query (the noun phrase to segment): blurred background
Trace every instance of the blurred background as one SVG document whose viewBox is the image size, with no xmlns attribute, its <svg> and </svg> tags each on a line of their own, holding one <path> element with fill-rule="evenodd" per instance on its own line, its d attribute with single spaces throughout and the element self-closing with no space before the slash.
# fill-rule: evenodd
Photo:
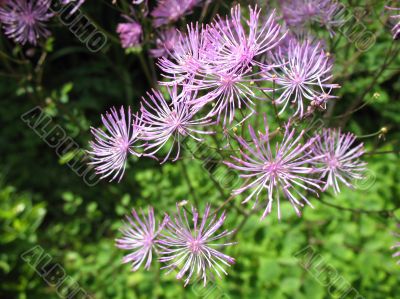
<svg viewBox="0 0 400 299">
<path fill-rule="evenodd" d="M 229 276 L 211 283 L 206 289 L 197 284 L 186 287 L 171 274 L 167 275 L 155 265 L 148 271 L 130 272 L 130 266 L 120 263 L 124 252 L 116 248 L 114 240 L 120 236 L 121 219 L 133 208 L 154 206 L 158 215 L 174 211 L 176 202 L 198 200 L 203 206 L 207 201 L 218 207 L 230 195 L 229 188 L 218 188 L 201 161 L 192 159 L 188 153 L 180 162 L 161 165 L 155 160 L 131 158 L 121 183 L 92 180 L 92 186 L 70 165 L 81 158 L 76 151 L 66 151 L 59 155 L 36 130 L 31 129 L 21 116 L 39 106 L 50 119 L 52 126 L 58 126 L 82 149 L 86 149 L 91 138 L 90 126 L 101 126 L 100 115 L 113 106 L 130 105 L 136 111 L 141 96 L 160 78 L 158 70 L 147 51 L 153 47 L 151 22 L 144 21 L 148 39 L 135 49 L 122 50 L 115 30 L 118 23 L 124 21 L 120 13 L 129 13 L 129 1 L 105 1 L 87 1 L 80 9 L 107 37 L 107 43 L 100 51 L 93 53 L 61 21 L 53 20 L 50 24 L 51 36 L 39 47 L 17 46 L 2 34 L 0 40 L 0 131 L 0 298 L 65 298 L 21 255 L 32 249 L 49 256 L 50 265 L 59 265 L 81 291 L 75 298 L 85 298 L 85 293 L 94 298 L 340 298 L 400 298 L 400 268 L 391 256 L 393 252 L 390 248 L 397 240 L 393 234 L 400 219 L 400 174 L 399 168 L 400 88 L 400 70 L 399 41 L 392 41 L 390 22 L 384 9 L 385 1 L 342 1 L 355 20 L 332 38 L 319 27 L 314 33 L 325 40 L 335 62 L 335 82 L 343 87 L 336 92 L 340 98 L 330 110 L 330 126 L 339 126 L 360 136 L 371 154 L 364 157 L 368 164 L 366 179 L 356 185 L 355 191 L 344 188 L 338 196 L 328 193 L 313 202 L 315 209 L 305 208 L 303 217 L 298 218 L 288 205 L 283 206 L 283 219 L 279 222 L 275 214 L 259 222 L 260 213 L 251 214 L 251 205 L 240 205 L 240 198 L 236 199 L 227 220 L 227 227 L 242 227 L 236 236 L 238 243 L 226 252 L 237 259 L 237 263 L 228 270 Z M 208 23 L 216 13 L 226 14 L 233 2 L 216 0 L 208 3 L 204 17 L 202 7 L 195 8 L 192 14 L 176 23 L 182 29 L 190 21 L 202 19 Z M 351 37 L 353 27 L 362 23 L 376 39 L 365 49 Z M 311 252 L 321 260 L 319 268 L 307 267 Z M 262 1 L 263 13 L 280 1 Z M 348 295 L 340 290 L 354 288 Z"/>
</svg>

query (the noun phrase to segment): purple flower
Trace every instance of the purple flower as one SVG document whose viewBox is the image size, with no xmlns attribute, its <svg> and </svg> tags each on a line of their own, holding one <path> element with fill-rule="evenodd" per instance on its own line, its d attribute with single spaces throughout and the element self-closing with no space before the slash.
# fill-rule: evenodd
<svg viewBox="0 0 400 299">
<path fill-rule="evenodd" d="M 319 44 L 313 45 L 308 41 L 301 43 L 291 40 L 287 54 L 279 50 L 272 54 L 273 60 L 281 67 L 271 68 L 265 72 L 265 78 L 273 83 L 274 87 L 273 89 L 281 92 L 275 103 L 283 106 L 280 113 L 284 111 L 288 104 L 290 103 L 297 107 L 294 116 L 299 115 L 301 118 L 305 113 L 305 105 L 318 102 L 323 109 L 327 101 L 335 97 L 330 94 L 333 88 L 338 88 L 340 85 L 328 83 L 332 78 L 332 71 L 333 63 L 329 56 L 322 48 Z"/>
<path fill-rule="evenodd" d="M 177 21 L 186 14 L 190 12 L 201 0 L 158 0 L 157 5 L 151 13 L 151 16 L 154 18 L 153 23 L 155 27 L 159 27 L 166 24 L 172 23 Z"/>
<path fill-rule="evenodd" d="M 150 50 L 151 55 L 154 57 L 161 57 L 170 55 L 173 51 L 176 43 L 178 43 L 179 39 L 179 34 L 177 29 L 173 27 L 160 32 L 156 40 L 156 47 L 158 48 Z"/>
<path fill-rule="evenodd" d="M 248 108 L 250 111 L 249 115 L 244 118 L 242 122 L 254 113 L 253 105 L 255 105 L 253 101 L 256 96 L 254 90 L 254 81 L 259 80 L 254 78 L 257 74 L 252 73 L 250 68 L 246 70 L 245 69 L 228 72 L 224 70 L 211 72 L 206 72 L 197 78 L 195 78 L 184 85 L 186 90 L 204 91 L 208 92 L 203 96 L 194 98 L 190 103 L 193 104 L 195 109 L 199 109 L 208 104 L 208 103 L 212 103 L 213 106 L 207 115 L 210 117 L 217 115 L 217 122 L 219 122 L 221 117 L 223 118 L 223 123 L 224 127 L 228 123 L 232 123 L 234 118 L 236 109 L 241 109 Z"/>
<path fill-rule="evenodd" d="M 195 120 L 196 111 L 191 108 L 187 103 L 186 97 L 190 97 L 190 94 L 183 94 L 183 99 L 178 99 L 177 88 L 175 85 L 172 89 L 168 88 L 168 92 L 172 101 L 169 105 L 160 91 L 153 90 L 152 93 L 147 93 L 150 101 L 143 98 L 141 109 L 143 121 L 141 139 L 147 141 L 148 145 L 145 149 L 147 155 L 151 156 L 159 151 L 169 141 L 173 142 L 165 158 L 161 163 L 167 161 L 174 147 L 175 143 L 178 148 L 174 161 L 178 160 L 180 153 L 180 146 L 184 139 L 189 136 L 197 141 L 203 141 L 194 135 L 195 133 L 204 134 L 212 134 L 213 132 L 202 131 L 195 128 L 197 126 L 206 126 L 212 123 L 210 119 L 204 118 Z"/>
<path fill-rule="evenodd" d="M 131 22 L 127 23 L 122 23 L 118 24 L 117 29 L 118 30 L 116 30 L 119 35 L 121 42 L 122 47 L 124 48 L 128 48 L 137 46 L 141 42 L 142 34 L 142 26 L 137 22 L 129 18 L 126 18 Z"/>
<path fill-rule="evenodd" d="M 179 33 L 179 37 L 171 53 L 169 58 L 163 57 L 159 60 L 158 65 L 164 73 L 163 76 L 171 81 L 163 84 L 173 85 L 178 84 L 183 82 L 190 81 L 198 72 L 202 64 L 202 51 L 205 42 L 203 33 L 199 29 L 197 24 L 191 24 L 187 26 L 188 33 L 186 34 Z"/>
<path fill-rule="evenodd" d="M 49 10 L 50 4 L 50 0 L 34 0 L 30 1 L 24 0 L 7 0 L 4 5 L 0 7 L 0 22 L 3 26 L 6 35 L 17 43 L 24 45 L 28 42 L 33 45 L 37 45 L 37 40 L 42 37 L 47 38 L 51 33 L 46 29 L 45 24 L 53 15 Z"/>
<path fill-rule="evenodd" d="M 314 144 L 313 149 L 314 155 L 321 157 L 313 162 L 313 163 L 322 169 L 321 180 L 324 179 L 325 185 L 322 190 L 324 191 L 331 185 L 336 193 L 340 192 L 339 185 L 339 181 L 351 188 L 352 186 L 350 181 L 356 179 L 363 179 L 362 173 L 365 169 L 366 164 L 358 159 L 364 154 L 364 148 L 362 142 L 356 146 L 353 145 L 356 139 L 356 138 L 352 133 L 342 134 L 340 130 L 332 129 L 324 129 L 322 133 Z"/>
<path fill-rule="evenodd" d="M 281 33 L 281 26 L 275 21 L 275 11 L 270 15 L 266 21 L 260 21 L 260 14 L 261 10 L 249 7 L 250 13 L 249 19 L 243 22 L 239 4 L 231 9 L 231 15 L 224 20 L 218 16 L 216 21 L 207 28 L 207 35 L 208 41 L 213 47 L 208 48 L 208 56 L 210 61 L 221 69 L 226 71 L 230 71 L 239 68 L 246 68 L 251 65 L 257 64 L 254 58 L 259 55 L 264 53 L 276 47 L 284 36 Z"/>
<path fill-rule="evenodd" d="M 132 116 L 130 106 L 128 109 L 127 118 L 123 107 L 121 107 L 119 116 L 116 108 L 111 108 L 110 113 L 106 113 L 106 117 L 102 115 L 102 121 L 107 130 L 106 132 L 101 129 L 95 128 L 91 128 L 91 131 L 94 136 L 95 140 L 90 142 L 91 150 L 87 152 L 92 156 L 93 162 L 89 163 L 94 165 L 97 173 L 102 175 L 101 178 L 105 178 L 113 175 L 110 181 L 114 180 L 115 178 L 119 177 L 118 181 L 120 181 L 125 173 L 126 161 L 128 153 L 138 156 L 141 155 L 133 150 L 134 146 L 133 145 L 137 140 L 140 130 L 139 132 L 140 121 L 138 117 L 134 117 L 134 123 L 131 122 Z"/>
<path fill-rule="evenodd" d="M 285 20 L 288 25 L 296 29 L 303 27 L 307 24 L 314 22 L 326 27 L 332 36 L 334 34 L 333 27 L 338 26 L 344 22 L 340 17 L 342 16 L 341 10 L 342 5 L 335 0 L 283 0 L 281 4 L 283 15 Z"/>
<path fill-rule="evenodd" d="M 234 196 L 240 194 L 247 190 L 251 190 L 250 194 L 242 203 L 248 202 L 253 196 L 257 196 L 253 208 L 254 208 L 258 202 L 260 193 L 265 190 L 267 194 L 267 204 L 261 219 L 271 213 L 274 200 L 276 200 L 279 220 L 281 218 L 280 207 L 280 190 L 293 207 L 298 215 L 302 215 L 297 207 L 303 207 L 304 205 L 301 201 L 313 207 L 306 196 L 302 194 L 300 189 L 311 192 L 318 195 L 316 189 L 320 190 L 319 181 L 310 177 L 316 171 L 308 164 L 320 157 L 311 157 L 311 146 L 314 141 L 314 137 L 303 144 L 300 143 L 304 133 L 304 130 L 296 137 L 295 130 L 286 125 L 283 139 L 272 148 L 271 141 L 273 134 L 270 133 L 265 117 L 264 117 L 266 133 L 264 134 L 259 132 L 258 137 L 253 129 L 249 124 L 249 131 L 252 142 L 247 141 L 241 137 L 237 137 L 237 140 L 243 149 L 239 150 L 243 158 L 232 156 L 230 157 L 237 163 L 223 162 L 228 166 L 239 171 L 242 178 L 246 178 L 245 186 L 233 191 Z"/>
<path fill-rule="evenodd" d="M 177 279 L 182 279 L 186 274 L 185 286 L 188 284 L 194 274 L 201 277 L 206 285 L 207 279 L 209 277 L 213 278 L 213 271 L 220 278 L 222 273 L 227 274 L 222 265 L 228 266 L 236 261 L 233 258 L 220 252 L 219 248 L 235 244 L 236 243 L 216 243 L 217 240 L 228 236 L 234 232 L 226 230 L 218 232 L 224 223 L 226 216 L 225 211 L 218 219 L 215 214 L 210 214 L 210 205 L 206 206 L 204 213 L 200 218 L 198 211 L 192 207 L 191 223 L 184 208 L 181 211 L 177 204 L 177 214 L 168 221 L 163 232 L 160 235 L 159 245 L 160 247 L 160 261 L 168 264 L 161 269 L 168 269 L 170 273 L 174 268 L 179 270 L 176 276 Z"/>
<path fill-rule="evenodd" d="M 400 8 L 390 7 L 386 7 L 386 9 L 394 11 L 396 11 L 396 14 L 390 17 L 393 19 L 397 22 L 393 27 L 392 30 L 393 34 L 393 38 L 396 39 L 400 36 L 400 13 L 397 13 L 399 10 L 400 12 Z"/>
<path fill-rule="evenodd" d="M 146 260 L 144 268 L 148 270 L 150 267 L 154 250 L 156 250 L 157 240 L 158 235 L 165 224 L 165 220 L 156 230 L 156 225 L 154 217 L 154 210 L 151 206 L 148 210 L 147 219 L 142 210 L 141 209 L 142 220 L 134 208 L 131 213 L 132 213 L 133 219 L 128 216 L 125 216 L 129 223 L 124 223 L 124 228 L 120 229 L 124 237 L 116 240 L 116 246 L 121 249 L 133 251 L 130 253 L 123 258 L 123 263 L 128 263 L 132 262 L 132 271 L 137 271 L 144 261 Z"/>
</svg>

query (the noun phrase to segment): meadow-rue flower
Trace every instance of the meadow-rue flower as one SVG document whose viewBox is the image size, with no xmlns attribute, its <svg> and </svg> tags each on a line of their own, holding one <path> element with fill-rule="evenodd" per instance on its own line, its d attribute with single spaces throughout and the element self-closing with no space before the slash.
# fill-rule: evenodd
<svg viewBox="0 0 400 299">
<path fill-rule="evenodd" d="M 179 36 L 178 30 L 174 27 L 166 29 L 160 32 L 159 33 L 156 39 L 156 48 L 150 50 L 150 54 L 154 57 L 161 57 L 170 55 L 173 51 L 177 42 L 179 41 Z"/>
<path fill-rule="evenodd" d="M 154 211 L 153 207 L 149 207 L 147 217 L 141 209 L 141 218 L 134 208 L 131 213 L 133 218 L 126 216 L 127 222 L 121 230 L 123 237 L 116 240 L 116 246 L 121 249 L 132 251 L 123 258 L 123 263 L 132 263 L 132 271 L 137 271 L 145 260 L 144 268 L 148 270 L 152 262 L 153 252 L 157 250 L 158 235 L 164 226 L 168 218 L 165 218 L 162 224 L 161 223 L 157 229 L 154 215 Z"/>
<path fill-rule="evenodd" d="M 118 24 L 117 29 L 118 30 L 116 30 L 119 35 L 121 42 L 121 44 L 123 48 L 127 48 L 134 47 L 140 44 L 142 36 L 142 26 L 137 22 L 129 18 L 127 18 L 129 22 L 127 23 L 122 23 Z"/>
<path fill-rule="evenodd" d="M 45 25 L 53 15 L 49 9 L 50 5 L 50 0 L 7 0 L 0 8 L 0 23 L 1 23 L 6 35 L 17 43 L 24 45 L 28 43 L 36 46 L 38 39 L 48 37 L 50 34 Z"/>
<path fill-rule="evenodd" d="M 158 0 L 157 5 L 151 13 L 151 16 L 154 18 L 153 23 L 155 27 L 160 27 L 160 26 L 175 22 L 188 13 L 201 1 L 197 0 Z"/>
<path fill-rule="evenodd" d="M 231 123 L 234 119 L 236 109 L 242 109 L 246 108 L 250 111 L 243 121 L 254 113 L 254 99 L 257 98 L 254 90 L 256 86 L 254 82 L 258 80 L 254 78 L 257 74 L 252 73 L 250 68 L 246 69 L 239 69 L 235 71 L 215 70 L 212 72 L 205 71 L 203 75 L 193 79 L 184 85 L 184 89 L 207 92 L 203 96 L 194 98 L 190 103 L 194 105 L 194 107 L 199 109 L 212 102 L 212 107 L 208 113 L 209 117 L 217 116 L 217 122 L 219 122 L 222 117 L 224 127 L 227 123 Z"/>
<path fill-rule="evenodd" d="M 325 185 L 322 190 L 325 191 L 328 187 L 332 186 L 335 193 L 340 193 L 339 182 L 341 182 L 351 188 L 353 187 L 351 183 L 352 180 L 363 178 L 362 174 L 365 169 L 366 163 L 361 161 L 359 158 L 364 154 L 364 148 L 363 143 L 354 146 L 357 137 L 350 133 L 343 134 L 340 129 L 323 129 L 321 135 L 317 135 L 318 139 L 313 145 L 313 154 L 320 157 L 312 162 L 322 170 L 320 179 L 324 181 Z"/>
<path fill-rule="evenodd" d="M 239 171 L 239 176 L 246 179 L 245 184 L 241 187 L 233 191 L 233 195 L 238 195 L 246 191 L 251 191 L 250 195 L 246 197 L 243 203 L 247 202 L 255 196 L 255 201 L 253 208 L 258 204 L 260 193 L 264 190 L 267 194 L 267 204 L 261 219 L 271 213 L 274 200 L 277 205 L 278 218 L 281 219 L 280 202 L 280 191 L 282 191 L 284 196 L 291 204 L 299 217 L 301 214 L 299 208 L 304 206 L 304 203 L 313 207 L 305 195 L 301 193 L 301 189 L 318 195 L 317 190 L 320 190 L 319 180 L 312 178 L 316 170 L 309 164 L 320 157 L 311 157 L 312 150 L 311 146 L 314 142 L 314 138 L 310 139 L 303 144 L 301 143 L 304 133 L 304 131 L 296 135 L 295 129 L 291 129 L 288 123 L 285 127 L 284 135 L 282 141 L 276 143 L 273 148 L 272 139 L 273 137 L 269 130 L 265 116 L 264 118 L 266 134 L 258 132 L 258 136 L 251 125 L 249 125 L 249 130 L 251 141 L 247 141 L 242 137 L 238 135 L 237 140 L 242 149 L 240 151 L 242 157 L 230 156 L 235 162 L 223 162 L 228 166 Z"/>
<path fill-rule="evenodd" d="M 179 270 L 175 278 L 182 279 L 186 274 L 185 286 L 189 283 L 193 275 L 201 278 L 206 286 L 207 279 L 214 278 L 213 272 L 219 277 L 221 277 L 221 272 L 225 274 L 224 266 L 229 266 L 235 262 L 233 258 L 221 252 L 219 248 L 235 244 L 231 242 L 220 243 L 217 241 L 230 235 L 234 232 L 227 230 L 220 230 L 224 223 L 226 218 L 225 212 L 222 213 L 219 218 L 214 214 L 211 213 L 210 205 L 207 205 L 203 215 L 199 215 L 199 212 L 192 206 L 190 220 L 185 209 L 177 205 L 177 214 L 170 218 L 160 236 L 159 242 L 160 250 L 160 261 L 167 264 L 161 269 L 168 269 L 170 272 L 176 269 Z"/>
<path fill-rule="evenodd" d="M 332 60 L 323 49 L 320 44 L 313 45 L 308 40 L 302 43 L 291 40 L 287 54 L 279 50 L 272 54 L 273 60 L 280 67 L 270 68 L 264 74 L 266 80 L 272 81 L 274 87 L 268 90 L 280 91 L 280 95 L 275 99 L 275 103 L 282 106 L 280 113 L 284 111 L 289 104 L 293 104 L 296 108 L 294 116 L 298 115 L 301 117 L 305 114 L 307 110 L 305 106 L 310 105 L 312 101 L 316 101 L 321 102 L 319 106 L 324 107 L 326 102 L 334 97 L 331 93 L 332 89 L 340 87 L 336 84 L 329 83 L 333 77 L 332 72 L 333 65 Z"/>
<path fill-rule="evenodd" d="M 227 16 L 225 20 L 218 16 L 216 20 L 207 29 L 207 37 L 210 44 L 214 45 L 214 52 L 208 47 L 208 58 L 221 69 L 226 71 L 230 71 L 239 68 L 246 68 L 257 63 L 255 57 L 266 52 L 271 50 L 279 44 L 284 35 L 281 34 L 281 26 L 275 21 L 275 11 L 271 13 L 265 21 L 260 20 L 261 9 L 249 7 L 249 12 L 250 16 L 248 20 L 243 21 L 239 4 L 231 9 L 231 13 L 229 17 Z"/>
<path fill-rule="evenodd" d="M 143 98 L 142 103 L 141 110 L 143 122 L 141 139 L 147 141 L 148 145 L 144 148 L 148 155 L 151 156 L 158 152 L 169 141 L 173 142 L 167 154 L 161 163 L 164 163 L 170 156 L 175 144 L 177 145 L 177 153 L 173 161 L 175 161 L 179 158 L 181 145 L 184 139 L 188 137 L 192 138 L 199 142 L 203 140 L 195 136 L 195 134 L 212 134 L 213 132 L 203 131 L 195 127 L 203 127 L 212 124 L 211 120 L 207 118 L 194 119 L 197 111 L 187 104 L 189 99 L 181 99 L 177 92 L 177 87 L 175 86 L 172 88 L 167 88 L 171 100 L 168 104 L 163 95 L 160 91 L 152 90 L 152 93 L 147 93 L 149 100 Z M 190 98 L 191 94 L 185 94 L 182 96 Z"/>
<path fill-rule="evenodd" d="M 202 66 L 202 56 L 204 44 L 205 43 L 204 36 L 197 23 L 195 24 L 192 23 L 187 26 L 187 33 L 183 34 L 179 32 L 179 37 L 169 57 L 163 57 L 158 61 L 158 65 L 163 72 L 163 76 L 170 80 L 167 82 L 161 82 L 162 84 L 169 85 L 173 85 L 182 83 L 192 80 Z"/>
<path fill-rule="evenodd" d="M 342 6 L 335 0 L 283 0 L 281 3 L 282 12 L 286 23 L 295 29 L 302 28 L 307 24 L 312 23 L 316 23 L 326 27 L 332 36 L 334 32 L 333 28 L 343 23 L 341 10 Z"/>
<path fill-rule="evenodd" d="M 134 144 L 138 139 L 140 132 L 140 119 L 135 115 L 133 124 L 130 106 L 128 110 L 127 116 L 123 107 L 121 107 L 119 115 L 115 108 L 111 108 L 110 112 L 107 112 L 105 116 L 101 116 L 103 124 L 107 131 L 97 128 L 90 128 L 95 140 L 89 143 L 91 148 L 88 152 L 93 161 L 88 164 L 95 165 L 95 169 L 97 173 L 102 175 L 101 178 L 105 178 L 112 176 L 111 181 L 117 178 L 119 182 L 124 174 L 126 165 L 127 155 L 132 154 L 138 156 L 142 155 L 134 151 Z"/>
</svg>

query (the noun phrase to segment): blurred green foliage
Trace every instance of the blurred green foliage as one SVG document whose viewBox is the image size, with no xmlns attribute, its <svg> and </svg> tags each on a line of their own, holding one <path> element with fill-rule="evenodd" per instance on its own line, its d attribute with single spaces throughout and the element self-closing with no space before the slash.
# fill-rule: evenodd
<svg viewBox="0 0 400 299">
<path fill-rule="evenodd" d="M 49 286 L 20 256 L 24 252 L 39 244 L 92 298 L 225 298 L 332 298 L 328 284 L 303 267 L 296 253 L 310 246 L 333 268 L 337 275 L 366 298 L 398 298 L 400 293 L 400 269 L 391 256 L 390 246 L 397 241 L 391 233 L 400 219 L 400 213 L 366 213 L 362 211 L 389 210 L 400 204 L 399 154 L 383 154 L 366 156 L 369 170 L 368 180 L 353 190 L 345 189 L 339 196 L 324 194 L 320 201 L 314 200 L 314 209 L 306 208 L 302 218 L 297 218 L 288 203 L 282 206 L 284 218 L 279 222 L 273 214 L 264 221 L 259 221 L 260 213 L 250 215 L 236 236 L 238 243 L 226 252 L 237 259 L 237 263 L 228 270 L 229 275 L 204 288 L 197 284 L 184 288 L 182 283 L 153 265 L 150 271 L 130 272 L 130 266 L 120 264 L 124 252 L 116 249 L 114 239 L 120 235 L 121 220 L 132 208 L 153 205 L 159 217 L 166 211 L 172 212 L 177 201 L 199 202 L 202 207 L 207 201 L 218 207 L 229 195 L 230 189 L 218 190 L 201 162 L 194 160 L 188 152 L 183 161 L 161 165 L 150 159 L 132 159 L 121 184 L 102 182 L 91 188 L 65 164 L 71 156 L 58 157 L 20 118 L 22 114 L 38 105 L 83 148 L 87 147 L 90 126 L 100 126 L 100 114 L 111 106 L 132 105 L 136 110 L 140 98 L 150 86 L 143 75 L 137 51 L 127 54 L 113 41 L 100 53 L 92 54 L 60 24 L 54 24 L 54 37 L 47 42 L 43 50 L 35 48 L 33 57 L 23 58 L 25 49 L 16 47 L 2 36 L 0 46 L 19 62 L 5 60 L 1 68 L 0 90 L 2 101 L 0 112 L 1 129 L 0 146 L 0 224 L 0 298 L 59 298 L 54 287 Z M 364 139 L 368 151 L 399 151 L 400 105 L 400 59 L 399 54 L 374 83 L 373 78 L 384 64 L 388 49 L 399 46 L 398 40 L 393 43 L 389 28 L 384 26 L 383 1 L 349 1 L 351 13 L 358 7 L 367 13 L 360 19 L 376 36 L 376 42 L 367 52 L 361 52 L 340 33 L 328 44 L 335 62 L 335 76 L 342 87 L 339 91 L 340 99 L 331 107 L 332 115 L 346 114 L 354 101 L 366 92 L 363 102 L 368 104 L 344 122 L 342 117 L 325 120 L 329 126 L 341 125 L 360 136 L 378 132 L 384 125 L 388 130 L 387 134 Z M 113 33 L 120 18 L 118 13 L 106 5 L 87 3 L 83 9 L 107 30 Z M 242 223 L 244 216 L 232 208 L 225 226 L 235 227 Z M 238 197 L 234 205 L 250 213 L 250 205 L 242 206 Z M 42 54 L 46 56 L 43 64 L 38 68 L 37 63 Z M 224 11 L 231 5 L 227 3 L 219 8 Z M 260 111 L 269 109 L 260 105 Z"/>
</svg>

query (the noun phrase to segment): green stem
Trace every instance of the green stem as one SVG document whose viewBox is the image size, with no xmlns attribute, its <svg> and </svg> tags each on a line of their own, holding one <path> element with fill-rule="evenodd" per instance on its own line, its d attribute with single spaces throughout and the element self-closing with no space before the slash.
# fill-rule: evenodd
<svg viewBox="0 0 400 299">
<path fill-rule="evenodd" d="M 199 210 L 199 202 L 195 192 L 192 184 L 190 180 L 189 174 L 187 168 L 187 166 L 184 160 L 182 160 L 180 164 L 183 174 L 189 189 L 189 191 L 191 194 L 195 203 L 196 209 Z"/>
</svg>

